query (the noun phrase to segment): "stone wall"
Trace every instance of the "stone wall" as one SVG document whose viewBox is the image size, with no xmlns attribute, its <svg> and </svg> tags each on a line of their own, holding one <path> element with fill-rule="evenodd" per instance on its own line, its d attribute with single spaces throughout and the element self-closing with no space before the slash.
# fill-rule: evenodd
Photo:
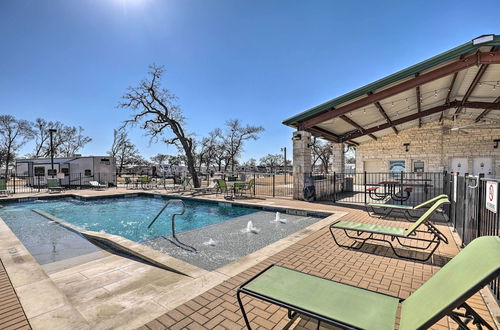
<svg viewBox="0 0 500 330">
<path fill-rule="evenodd" d="M 492 176 L 500 176 L 500 147 L 495 149 L 493 139 L 500 139 L 500 129 L 469 129 L 465 128 L 461 131 L 452 131 L 449 127 L 457 127 L 474 124 L 470 121 L 454 121 L 447 120 L 441 125 L 435 122 L 424 125 L 420 128 L 414 128 L 402 131 L 398 135 L 394 134 L 382 137 L 375 141 L 365 142 L 356 148 L 356 171 L 361 172 L 365 170 L 372 172 L 376 171 L 385 172 L 389 171 L 389 160 L 405 160 L 406 171 L 411 172 L 416 161 L 424 161 L 424 171 L 429 172 L 452 171 L 452 159 L 456 157 L 467 158 L 469 173 L 472 173 L 474 157 L 488 157 L 493 159 L 492 170 Z M 405 151 L 404 143 L 410 143 L 408 152 Z M 480 123 L 484 125 L 488 123 Z"/>
<path fill-rule="evenodd" d="M 304 183 L 305 173 L 310 173 L 311 169 L 311 150 L 310 146 L 312 142 L 311 139 L 311 133 L 304 131 L 296 131 L 293 134 L 292 142 L 293 140 L 293 198 L 297 200 L 302 200 L 304 197 L 303 189 L 304 191 Z"/>
</svg>

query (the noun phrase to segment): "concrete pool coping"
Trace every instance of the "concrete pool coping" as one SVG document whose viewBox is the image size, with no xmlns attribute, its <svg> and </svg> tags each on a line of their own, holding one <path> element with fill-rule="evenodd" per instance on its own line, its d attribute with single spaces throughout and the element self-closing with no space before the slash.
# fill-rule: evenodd
<svg viewBox="0 0 500 330">
<path fill-rule="evenodd" d="M 161 301 L 162 310 L 155 315 L 151 314 L 146 316 L 137 315 L 137 319 L 126 325 L 130 328 L 134 328 L 151 320 L 168 311 L 173 309 L 221 283 L 244 270 L 253 266 L 308 236 L 312 233 L 349 213 L 327 210 L 312 210 L 303 208 L 272 205 L 253 204 L 233 201 L 229 202 L 205 199 L 197 197 L 186 198 L 185 196 L 146 192 L 128 194 L 111 194 L 98 196 L 101 198 L 121 197 L 125 195 L 132 197 L 144 195 L 155 195 L 164 198 L 182 198 L 218 204 L 222 203 L 255 208 L 267 211 L 280 211 L 287 214 L 310 215 L 322 215 L 326 217 L 294 233 L 263 248 L 234 261 L 213 271 L 207 271 L 177 259 L 178 264 L 190 278 L 186 277 L 186 281 L 173 286 L 159 298 L 155 302 Z M 64 309 L 57 310 L 64 313 L 61 319 L 52 319 L 48 321 L 59 321 L 61 326 L 53 324 L 32 323 L 34 328 L 68 328 L 68 321 L 72 322 L 70 328 L 89 328 L 89 324 L 76 308 L 71 305 L 64 294 L 59 290 L 54 282 L 45 273 L 41 267 L 7 226 L 0 217 L 0 225 L 6 227 L 11 235 L 11 239 L 16 241 L 23 250 L 23 255 L 29 256 L 36 272 L 26 271 L 32 267 L 23 268 L 22 276 L 27 277 L 27 281 L 38 284 L 42 282 L 54 291 L 54 295 L 65 301 Z M 130 241 L 118 236 L 93 232 L 87 234 L 99 239 L 127 246 L 128 249 L 134 249 L 138 247 L 142 254 L 146 247 L 139 243 Z M 73 193 L 54 196 L 40 196 L 36 198 L 22 198 L 21 201 L 31 201 L 39 199 L 58 199 L 62 197 L 74 197 L 84 199 L 89 197 Z M 7 272 L 15 277 L 21 272 L 17 264 L 9 262 L 6 266 Z M 153 255 L 160 254 L 159 260 L 166 260 L 171 263 L 176 259 L 149 248 L 151 253 L 148 258 L 157 258 Z M 2 200 L 7 202 L 20 201 L 17 197 Z M 8 255 L 0 254 L 3 261 Z M 78 320 L 82 322 L 81 326 L 77 324 Z M 4 248 L 1 240 L 0 248 Z M 21 296 L 26 292 L 19 292 Z M 65 221 L 59 219 L 61 224 Z"/>
<path fill-rule="evenodd" d="M 39 264 L 16 236 L 0 217 L 0 259 L 1 259 L 30 325 L 35 329 L 90 329 L 90 325 L 85 319 L 72 305 L 67 298 L 52 281 Z M 44 303 L 40 303 L 42 298 Z"/>
</svg>

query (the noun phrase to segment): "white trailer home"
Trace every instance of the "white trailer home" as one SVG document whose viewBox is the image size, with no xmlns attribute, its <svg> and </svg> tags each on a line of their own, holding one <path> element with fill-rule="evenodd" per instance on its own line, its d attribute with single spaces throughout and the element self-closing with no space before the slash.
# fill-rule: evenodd
<svg viewBox="0 0 500 330">
<path fill-rule="evenodd" d="M 75 186 L 88 185 L 90 181 L 98 181 L 105 184 L 116 185 L 116 172 L 115 161 L 113 157 L 105 156 L 76 156 L 64 158 L 54 158 L 54 172 L 51 171 L 52 167 L 51 158 L 21 159 L 17 159 L 15 168 L 16 176 L 21 179 L 25 179 L 30 186 L 36 186 L 45 185 L 47 178 L 56 177 L 60 179 L 60 184 L 64 186 Z"/>
</svg>

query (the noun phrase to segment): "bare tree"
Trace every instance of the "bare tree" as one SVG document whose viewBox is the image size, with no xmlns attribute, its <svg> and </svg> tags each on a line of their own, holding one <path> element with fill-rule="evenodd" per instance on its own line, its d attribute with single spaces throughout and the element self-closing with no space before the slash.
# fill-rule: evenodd
<svg viewBox="0 0 500 330">
<path fill-rule="evenodd" d="M 133 112 L 131 119 L 125 121 L 125 125 L 138 125 L 154 140 L 163 137 L 163 141 L 168 144 L 178 144 L 183 151 L 186 157 L 186 164 L 191 175 L 195 187 L 200 187 L 200 182 L 195 167 L 194 151 L 193 146 L 193 139 L 183 128 L 185 120 L 179 106 L 175 104 L 176 99 L 175 95 L 165 88 L 161 87 L 161 80 L 164 70 L 161 66 L 151 65 L 147 78 L 141 81 L 137 87 L 129 87 L 128 90 L 122 98 L 123 100 L 119 105 L 119 107 L 132 110 Z M 169 130 L 174 136 L 170 138 L 165 138 L 164 135 Z"/>
<path fill-rule="evenodd" d="M 60 141 L 60 143 L 55 151 L 56 155 L 64 157 L 70 157 L 76 154 L 80 150 L 87 144 L 93 140 L 91 138 L 82 134 L 84 130 L 81 126 L 77 127 L 64 127 L 64 128 L 60 135 L 62 138 Z"/>
<path fill-rule="evenodd" d="M 260 162 L 260 166 L 263 166 L 267 168 L 270 168 L 273 173 L 277 167 L 282 166 L 284 163 L 284 158 L 282 154 L 267 154 L 267 155 L 261 158 L 259 162 Z"/>
<path fill-rule="evenodd" d="M 30 155 L 36 158 L 50 156 L 51 152 L 50 145 L 50 136 L 49 129 L 55 129 L 56 131 L 53 135 L 53 146 L 55 155 L 61 157 L 70 157 L 74 155 L 88 143 L 92 140 L 90 137 L 83 135 L 84 128 L 80 127 L 65 126 L 61 122 L 57 121 L 54 122 L 50 121 L 49 122 L 41 118 L 37 118 L 35 122 L 32 124 L 32 128 L 35 141 L 35 147 L 33 151 Z"/>
<path fill-rule="evenodd" d="M 243 151 L 244 143 L 249 140 L 257 140 L 259 136 L 257 135 L 265 130 L 262 126 L 254 126 L 248 125 L 244 127 L 238 119 L 233 119 L 226 122 L 227 130 L 224 139 L 224 143 L 227 147 L 227 161 L 225 165 L 225 170 L 231 164 L 231 171 L 235 172 L 234 171 L 234 167 L 237 161 L 237 159 Z"/>
<path fill-rule="evenodd" d="M 114 129 L 113 143 L 111 149 L 108 154 L 115 159 L 116 164 L 118 168 L 118 174 L 121 178 L 124 166 L 128 165 L 141 163 L 142 158 L 139 154 L 139 152 L 135 145 L 131 142 L 126 131 L 123 129 Z"/>
<path fill-rule="evenodd" d="M 198 153 L 199 161 L 199 168 L 201 171 L 202 164 L 206 164 L 207 172 L 216 160 L 221 137 L 222 135 L 221 130 L 218 128 L 208 133 L 208 136 L 202 139 L 200 145 L 200 149 Z"/>
<path fill-rule="evenodd" d="M 7 179 L 9 166 L 14 159 L 17 152 L 33 135 L 30 123 L 25 120 L 18 120 L 10 115 L 0 115 L 0 146 L 3 161 L 1 165 L 5 165 L 5 179 Z"/>
<path fill-rule="evenodd" d="M 327 142 L 323 142 L 319 139 L 315 139 L 312 148 L 312 154 L 313 158 L 312 161 L 312 167 L 311 172 L 314 168 L 314 167 L 318 160 L 320 161 L 323 169 L 324 173 L 328 173 L 330 164 L 333 154 L 331 143 Z"/>
</svg>

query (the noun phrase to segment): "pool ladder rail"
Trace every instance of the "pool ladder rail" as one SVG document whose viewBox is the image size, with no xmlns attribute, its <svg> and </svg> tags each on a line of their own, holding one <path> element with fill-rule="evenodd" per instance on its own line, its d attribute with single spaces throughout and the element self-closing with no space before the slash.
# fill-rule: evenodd
<svg viewBox="0 0 500 330">
<path fill-rule="evenodd" d="M 180 213 L 173 213 L 171 219 L 171 226 L 173 241 L 167 238 L 165 238 L 175 245 L 185 250 L 192 252 L 197 252 L 197 250 L 193 247 L 183 243 L 176 237 L 175 232 L 175 217 L 179 215 L 179 216 L 184 215 L 184 214 L 186 210 L 186 206 L 183 200 L 179 199 L 169 199 L 163 207 L 150 223 L 147 228 L 150 229 L 151 227 L 160 216 L 167 207 L 173 202 L 180 203 L 182 206 L 182 212 Z"/>
</svg>

